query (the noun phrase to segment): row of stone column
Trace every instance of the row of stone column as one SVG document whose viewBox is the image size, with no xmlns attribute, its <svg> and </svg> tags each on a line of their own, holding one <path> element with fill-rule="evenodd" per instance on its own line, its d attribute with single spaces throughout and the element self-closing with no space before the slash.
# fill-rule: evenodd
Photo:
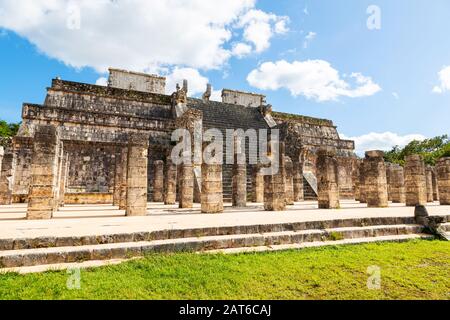
<svg viewBox="0 0 450 320">
<path fill-rule="evenodd" d="M 291 159 L 285 156 L 283 150 L 279 156 L 279 167 L 274 168 L 273 175 L 263 175 L 261 171 L 262 165 L 255 166 L 253 174 L 253 197 L 249 200 L 260 203 L 264 203 L 265 210 L 276 211 L 284 210 L 287 205 L 293 205 L 295 201 L 303 201 L 303 176 L 301 163 L 293 163 Z M 154 162 L 153 169 L 153 202 L 164 202 L 167 206 L 176 204 L 177 187 L 178 187 L 179 203 L 179 208 L 192 208 L 194 200 L 194 183 L 193 166 L 189 164 L 181 164 L 177 167 L 168 159 L 165 164 L 160 160 Z M 222 165 L 217 163 L 203 163 L 201 167 L 201 212 L 206 213 L 218 213 L 223 212 L 223 198 Z M 242 160 L 245 154 L 237 152 L 235 156 L 235 163 L 233 167 L 232 188 L 232 203 L 234 207 L 247 207 L 247 165 Z"/>
<path fill-rule="evenodd" d="M 420 155 L 412 155 L 405 158 L 405 167 L 395 164 L 385 164 L 382 151 L 368 151 L 365 158 L 359 165 L 359 187 L 358 200 L 363 203 L 367 203 L 369 207 L 388 207 L 388 201 L 395 203 L 406 203 L 407 206 L 425 205 L 429 202 L 440 200 L 441 204 L 444 205 L 450 204 L 445 196 L 440 198 L 440 193 L 446 193 L 449 187 L 448 165 L 449 163 L 448 158 L 443 158 L 439 160 L 435 169 L 430 166 L 425 166 L 423 159 Z"/>
</svg>

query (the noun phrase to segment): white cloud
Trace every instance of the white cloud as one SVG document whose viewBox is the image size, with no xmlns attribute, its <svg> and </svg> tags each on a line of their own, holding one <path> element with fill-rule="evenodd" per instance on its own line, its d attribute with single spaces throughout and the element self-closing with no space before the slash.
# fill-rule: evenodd
<svg viewBox="0 0 450 320">
<path fill-rule="evenodd" d="M 317 35 L 317 33 L 315 32 L 310 31 L 305 37 L 305 39 L 303 45 L 303 46 L 305 49 L 308 48 L 309 45 L 311 41 L 313 41 Z"/>
<path fill-rule="evenodd" d="M 252 86 L 262 90 L 277 90 L 283 88 L 288 89 L 293 96 L 304 96 L 308 99 L 313 99 L 320 102 L 333 100 L 337 100 L 340 96 L 353 98 L 373 95 L 381 90 L 380 86 L 372 81 L 370 77 L 365 76 L 360 73 L 353 73 L 346 78 L 354 82 L 353 86 L 341 77 L 338 71 L 331 66 L 327 61 L 319 60 L 295 61 L 291 63 L 284 60 L 274 62 L 266 62 L 262 64 L 248 75 L 247 80 Z"/>
<path fill-rule="evenodd" d="M 188 91 L 189 96 L 195 96 L 204 93 L 206 89 L 208 83 L 208 79 L 200 74 L 198 70 L 191 68 L 181 68 L 175 67 L 170 74 L 166 75 L 166 93 L 169 94 L 173 93 L 176 89 L 176 83 L 180 84 L 181 87 L 184 80 L 188 80 Z"/>
<path fill-rule="evenodd" d="M 241 17 L 238 24 L 237 24 L 239 28 L 243 28 L 244 32 L 243 36 L 246 41 L 254 45 L 255 49 L 255 52 L 259 53 L 269 48 L 271 38 L 276 34 L 283 34 L 288 32 L 287 24 L 289 21 L 289 17 L 280 17 L 270 13 L 255 9 L 251 9 L 243 15 Z"/>
<path fill-rule="evenodd" d="M 365 151 L 374 150 L 380 150 L 387 151 L 391 150 L 395 146 L 399 146 L 403 147 L 413 140 L 423 140 L 427 138 L 420 134 L 411 134 L 402 136 L 395 133 L 390 132 L 378 133 L 373 132 L 362 136 L 352 137 L 348 137 L 344 135 L 341 135 L 341 138 L 347 140 L 355 140 L 355 151 L 358 155 L 363 156 Z"/>
<path fill-rule="evenodd" d="M 177 82 L 181 87 L 184 80 L 188 80 L 188 95 L 192 97 L 201 97 L 206 90 L 209 81 L 207 77 L 201 75 L 199 71 L 195 69 L 191 68 L 182 68 L 176 67 L 167 74 L 163 74 L 166 78 L 166 94 L 172 94 L 176 90 L 176 86 Z M 221 90 L 214 90 L 214 86 L 212 89 L 211 100 L 216 101 L 221 101 Z"/>
<path fill-rule="evenodd" d="M 440 84 L 439 85 L 434 87 L 433 90 L 434 93 L 441 94 L 447 91 L 450 91 L 450 66 L 445 66 L 438 74 L 440 82 Z"/>
<path fill-rule="evenodd" d="M 397 100 L 401 99 L 400 98 L 399 94 L 396 92 L 392 92 L 392 96 Z"/>
<path fill-rule="evenodd" d="M 108 79 L 104 77 L 100 77 L 98 80 L 97 78 L 96 85 L 103 86 L 107 86 L 108 84 Z"/>
<path fill-rule="evenodd" d="M 241 58 L 248 55 L 252 52 L 252 47 L 249 45 L 245 43 L 238 43 L 234 45 L 232 51 L 233 55 L 239 58 Z"/>
<path fill-rule="evenodd" d="M 220 90 L 213 90 L 212 93 L 210 100 L 214 101 L 218 101 L 221 102 L 222 100 L 222 91 Z"/>
<path fill-rule="evenodd" d="M 155 66 L 181 66 L 207 70 L 221 68 L 233 54 L 227 47 L 232 42 L 247 42 L 255 45 L 258 52 L 268 48 L 273 34 L 280 34 L 286 31 L 286 18 L 281 17 L 255 9 L 256 0 L 229 0 L 225 1 L 183 0 L 132 0 L 126 1 L 92 0 L 0 0 L 0 28 L 11 30 L 27 39 L 45 54 L 76 68 L 89 66 L 94 68 L 100 73 L 106 72 L 109 66 L 138 71 L 146 71 Z M 236 31 L 245 33 L 244 39 L 234 39 L 233 35 Z"/>
</svg>

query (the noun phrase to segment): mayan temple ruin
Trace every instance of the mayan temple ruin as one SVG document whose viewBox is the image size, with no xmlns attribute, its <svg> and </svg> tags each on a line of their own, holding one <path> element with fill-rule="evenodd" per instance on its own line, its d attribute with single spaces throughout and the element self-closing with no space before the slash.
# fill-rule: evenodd
<svg viewBox="0 0 450 320">
<path fill-rule="evenodd" d="M 292 202 L 296 190 L 295 199 L 317 199 L 316 151 L 323 147 L 335 148 L 338 167 L 338 185 L 341 198 L 349 199 L 354 197 L 352 177 L 355 160 L 354 142 L 340 139 L 337 130 L 332 121 L 290 114 L 274 112 L 263 95 L 230 90 L 222 90 L 222 102 L 210 101 L 211 89 L 209 85 L 202 99 L 188 98 L 188 82 L 171 95 L 165 95 L 165 77 L 111 69 L 107 87 L 53 79 L 43 105 L 24 103 L 22 114 L 23 121 L 18 134 L 6 148 L 3 158 L 3 167 L 0 187 L 2 204 L 28 202 L 29 219 L 49 218 L 57 207 L 66 204 L 115 204 L 126 210 L 129 215 L 142 215 L 147 201 L 165 201 L 168 205 L 180 199 L 181 207 L 190 207 L 192 201 L 201 202 L 202 169 L 220 173 L 221 185 L 211 183 L 219 190 L 212 190 L 212 196 L 203 195 L 214 203 L 223 196 L 223 202 L 233 202 L 233 187 L 239 189 L 240 198 L 235 197 L 235 204 L 242 207 L 246 201 L 262 200 L 263 182 L 257 183 L 256 165 L 248 163 L 249 151 L 259 146 L 247 141 L 243 151 L 247 157 L 248 166 L 235 167 L 231 164 L 202 167 L 202 163 L 193 163 L 192 167 L 173 167 L 169 158 L 173 146 L 171 135 L 175 128 L 183 128 L 192 131 L 195 125 L 204 131 L 212 128 L 219 129 L 225 137 L 227 129 L 246 131 L 250 129 L 279 129 L 281 138 L 286 146 L 285 156 L 289 158 L 288 170 L 296 172 L 290 178 L 289 194 Z M 193 195 L 185 195 L 185 190 L 194 189 Z M 202 183 L 209 192 L 208 180 Z M 233 171 L 240 177 L 233 179 Z M 209 173 L 206 179 L 213 179 Z"/>
</svg>

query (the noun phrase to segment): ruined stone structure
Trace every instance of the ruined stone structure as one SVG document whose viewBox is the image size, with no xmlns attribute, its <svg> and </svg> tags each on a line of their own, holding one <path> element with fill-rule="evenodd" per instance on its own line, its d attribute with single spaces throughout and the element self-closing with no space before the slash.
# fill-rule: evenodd
<svg viewBox="0 0 450 320">
<path fill-rule="evenodd" d="M 336 158 L 336 150 L 332 148 L 323 148 L 318 151 L 317 167 L 318 179 L 318 188 L 319 196 L 318 194 L 319 208 L 322 209 L 336 209 L 340 207 L 339 197 L 338 172 L 338 162 Z"/>
<path fill-rule="evenodd" d="M 177 190 L 177 179 L 178 168 L 170 162 L 170 154 L 175 144 L 170 140 L 174 129 L 183 128 L 194 134 L 214 128 L 226 135 L 227 129 L 241 129 L 245 134 L 249 129 L 280 130 L 282 140 L 286 146 L 286 154 L 293 162 L 293 200 L 317 197 L 317 150 L 322 147 L 334 147 L 337 151 L 339 189 L 343 197 L 353 197 L 352 164 L 354 160 L 354 142 L 340 139 L 337 129 L 331 121 L 272 111 L 262 95 L 223 89 L 223 102 L 210 101 L 211 93 L 210 85 L 201 99 L 189 98 L 187 81 L 171 95 L 166 95 L 165 81 L 164 77 L 111 69 L 107 87 L 54 79 L 42 105 L 24 103 L 22 113 L 22 124 L 17 135 L 4 151 L 0 181 L 0 204 L 30 201 L 30 216 L 51 217 L 50 204 L 42 211 L 35 206 L 41 188 L 37 183 L 39 174 L 33 161 L 40 161 L 35 152 L 44 147 L 39 134 L 43 126 L 52 126 L 57 134 L 55 150 L 60 152 L 45 165 L 57 180 L 51 185 L 45 185 L 46 191 L 55 190 L 52 200 L 55 206 L 71 203 L 113 203 L 131 215 L 145 214 L 145 201 L 163 201 L 167 204 L 174 204 L 181 190 Z M 263 177 L 255 174 L 258 163 L 254 164 L 249 160 L 250 151 L 260 152 L 259 136 L 255 142 L 246 134 L 245 143 L 247 195 L 253 195 L 251 200 L 263 202 Z M 224 163 L 221 167 L 223 201 L 231 203 L 233 192 L 233 164 Z M 194 201 L 200 202 L 202 193 L 202 163 L 193 159 L 192 169 L 194 194 Z M 191 186 L 182 184 L 178 187 L 186 188 L 190 190 Z M 189 176 L 190 168 L 183 172 Z M 244 174 L 241 167 L 241 179 Z M 218 173 L 215 167 L 212 171 Z"/>
<path fill-rule="evenodd" d="M 388 191 L 386 173 L 386 168 L 383 157 L 384 153 L 381 151 L 367 151 L 365 154 L 364 164 L 365 168 L 364 172 L 365 174 L 365 188 L 366 200 L 369 207 L 388 207 Z"/>
<path fill-rule="evenodd" d="M 411 206 L 426 205 L 427 201 L 427 191 L 426 184 L 425 167 L 424 162 L 422 156 L 418 155 L 412 155 L 405 158 L 406 164 L 404 169 L 405 179 L 406 205 Z"/>
<path fill-rule="evenodd" d="M 439 196 L 439 200 L 441 205 L 450 205 L 450 157 L 444 157 L 439 160 L 436 165 L 437 176 L 438 182 Z"/>
</svg>

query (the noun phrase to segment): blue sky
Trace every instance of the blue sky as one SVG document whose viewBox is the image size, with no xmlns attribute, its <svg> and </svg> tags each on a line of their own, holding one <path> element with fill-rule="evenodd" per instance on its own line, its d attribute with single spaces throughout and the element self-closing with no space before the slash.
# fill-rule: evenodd
<svg viewBox="0 0 450 320">
<path fill-rule="evenodd" d="M 79 11 L 73 10 L 73 2 L 61 0 L 59 6 L 44 0 L 0 0 L 0 119 L 19 122 L 22 102 L 42 103 L 52 78 L 58 76 L 68 80 L 92 83 L 106 76 L 106 66 L 162 73 L 168 76 L 171 87 L 182 76 L 188 76 L 195 95 L 199 95 L 205 81 L 212 83 L 215 90 L 231 88 L 264 93 L 275 110 L 329 119 L 333 120 L 342 136 L 356 139 L 359 148 L 388 148 L 395 144 L 403 144 L 415 137 L 429 137 L 450 133 L 450 68 L 447 73 L 445 67 L 450 65 L 450 43 L 448 33 L 450 29 L 450 2 L 445 0 L 394 0 L 378 1 L 350 0 L 342 1 L 324 0 L 232 1 L 220 8 L 204 8 L 198 0 L 189 3 L 179 0 L 178 13 L 164 17 L 167 9 L 162 0 L 153 5 L 137 0 L 134 7 L 121 7 L 120 0 L 114 5 L 99 1 L 98 7 L 82 4 Z M 368 30 L 366 8 L 375 4 L 380 10 L 380 30 Z M 67 16 L 76 18 L 74 28 L 68 28 Z M 232 48 L 241 43 L 245 53 L 237 54 Z M 202 12 L 196 16 L 195 2 L 199 2 Z M 321 80 L 308 78 L 316 72 Z M 209 27 L 219 20 L 220 27 Z M 98 40 L 91 35 L 99 33 Z M 324 85 L 323 78 L 331 80 Z M 211 15 L 210 20 L 200 18 Z M 77 26 L 77 11 L 80 18 Z"/>
</svg>

